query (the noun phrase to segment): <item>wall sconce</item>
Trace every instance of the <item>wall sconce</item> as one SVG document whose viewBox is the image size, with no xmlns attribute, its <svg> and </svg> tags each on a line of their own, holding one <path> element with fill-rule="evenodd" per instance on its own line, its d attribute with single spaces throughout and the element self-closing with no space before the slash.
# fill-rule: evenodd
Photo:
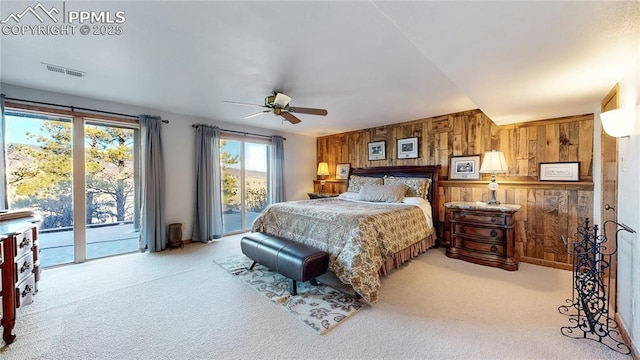
<svg viewBox="0 0 640 360">
<path fill-rule="evenodd" d="M 329 174 L 328 162 L 321 162 L 318 164 L 317 175 L 322 177 L 321 178 L 321 190 L 320 192 L 324 193 L 325 191 L 325 184 L 324 177 Z"/>
<path fill-rule="evenodd" d="M 633 131 L 634 123 L 632 113 L 628 108 L 619 108 L 613 110 L 607 111 L 600 114 L 601 122 L 604 130 L 609 136 L 621 138 L 622 137 L 629 137 Z"/>
<path fill-rule="evenodd" d="M 492 150 L 491 152 L 486 152 L 483 159 L 481 167 L 479 171 L 481 173 L 491 173 L 491 181 L 488 185 L 490 192 L 490 197 L 488 203 L 492 205 L 496 204 L 496 205 L 501 203 L 496 200 L 496 191 L 498 188 L 498 184 L 496 181 L 495 173 L 504 173 L 508 172 L 508 168 L 506 162 L 503 152 L 499 151 Z"/>
</svg>

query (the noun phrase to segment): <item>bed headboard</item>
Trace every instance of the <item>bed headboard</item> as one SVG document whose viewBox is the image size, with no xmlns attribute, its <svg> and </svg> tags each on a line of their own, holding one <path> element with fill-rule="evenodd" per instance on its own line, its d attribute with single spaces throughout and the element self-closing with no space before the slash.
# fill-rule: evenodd
<svg viewBox="0 0 640 360">
<path fill-rule="evenodd" d="M 382 177 L 386 175 L 401 177 L 424 177 L 432 179 L 431 184 L 427 197 L 432 207 L 435 226 L 439 220 L 439 213 L 440 205 L 438 201 L 438 182 L 441 165 L 436 165 L 432 166 L 400 166 L 382 167 L 360 168 L 352 168 L 351 175 L 375 177 Z"/>
</svg>

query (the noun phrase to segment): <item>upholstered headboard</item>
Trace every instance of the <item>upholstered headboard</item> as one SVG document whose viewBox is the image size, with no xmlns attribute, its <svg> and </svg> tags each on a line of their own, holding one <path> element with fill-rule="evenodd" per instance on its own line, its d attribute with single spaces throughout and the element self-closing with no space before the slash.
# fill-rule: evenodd
<svg viewBox="0 0 640 360">
<path fill-rule="evenodd" d="M 422 177 L 431 179 L 431 185 L 427 197 L 432 206 L 434 225 L 437 230 L 438 228 L 437 224 L 439 221 L 439 213 L 440 205 L 438 201 L 438 184 L 439 174 L 441 166 L 439 164 L 434 166 L 402 166 L 382 167 L 360 168 L 353 168 L 351 171 L 351 175 L 374 177 L 384 177 L 384 175 L 402 177 Z"/>
</svg>

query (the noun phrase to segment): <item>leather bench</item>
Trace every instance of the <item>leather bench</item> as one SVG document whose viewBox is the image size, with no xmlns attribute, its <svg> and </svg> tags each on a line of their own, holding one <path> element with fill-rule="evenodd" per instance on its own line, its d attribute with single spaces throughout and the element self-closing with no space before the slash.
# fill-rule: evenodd
<svg viewBox="0 0 640 360">
<path fill-rule="evenodd" d="M 289 278 L 289 290 L 292 296 L 297 294 L 297 281 L 309 281 L 313 285 L 318 285 L 314 278 L 325 273 L 328 268 L 329 258 L 329 254 L 325 252 L 304 244 L 298 243 L 282 238 L 257 232 L 244 235 L 241 240 L 242 253 L 254 261 L 249 270 L 252 270 L 256 263 L 260 263 L 271 270 Z"/>
</svg>

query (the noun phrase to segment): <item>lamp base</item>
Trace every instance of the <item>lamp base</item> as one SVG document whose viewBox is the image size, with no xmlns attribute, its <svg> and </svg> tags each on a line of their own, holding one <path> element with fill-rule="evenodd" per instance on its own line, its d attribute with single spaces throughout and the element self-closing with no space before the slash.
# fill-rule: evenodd
<svg viewBox="0 0 640 360">
<path fill-rule="evenodd" d="M 500 202 L 496 200 L 496 191 L 494 190 L 490 190 L 490 197 L 488 202 L 487 203 L 487 204 L 492 205 L 499 205 L 500 203 Z"/>
<path fill-rule="evenodd" d="M 496 174 L 492 173 L 491 182 L 489 182 L 488 186 L 490 191 L 490 195 L 489 199 L 488 204 L 493 205 L 498 205 L 501 203 L 500 202 L 496 200 L 496 191 L 498 188 L 498 183 L 496 182 L 495 175 Z"/>
</svg>

